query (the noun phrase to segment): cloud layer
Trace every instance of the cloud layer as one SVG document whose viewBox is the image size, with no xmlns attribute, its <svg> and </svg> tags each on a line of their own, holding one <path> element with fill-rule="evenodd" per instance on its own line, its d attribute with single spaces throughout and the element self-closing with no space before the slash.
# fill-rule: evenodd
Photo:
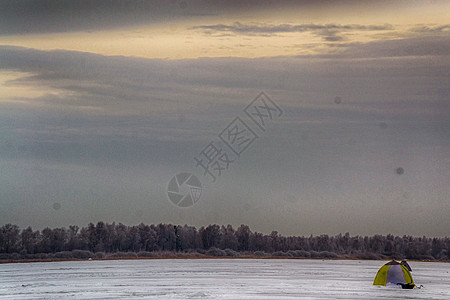
<svg viewBox="0 0 450 300">
<path fill-rule="evenodd" d="M 355 45 L 342 55 L 253 59 L 228 58 L 170 61 L 106 56 L 68 51 L 42 51 L 13 47 L 0 47 L 0 69 L 22 75 L 5 83 L 7 87 L 33 88 L 37 91 L 48 89 L 47 93 L 2 96 L 0 117 L 1 143 L 0 149 L 2 206 L 6 208 L 0 218 L 2 223 L 20 220 L 42 226 L 48 225 L 50 214 L 54 225 L 102 220 L 134 223 L 146 220 L 202 225 L 213 222 L 239 224 L 247 223 L 257 230 L 270 231 L 275 227 L 285 233 L 313 233 L 346 231 L 352 226 L 341 219 L 358 224 L 361 233 L 385 232 L 444 235 L 439 230 L 449 212 L 447 202 L 442 200 L 448 195 L 449 131 L 447 117 L 450 113 L 448 83 L 449 55 L 445 40 L 412 40 Z M 260 91 L 264 91 L 282 107 L 285 113 L 257 142 L 215 185 L 195 165 L 193 157 L 223 130 Z M 187 211 L 180 211 L 171 205 L 165 194 L 169 178 L 182 170 L 198 174 L 205 187 L 204 195 L 198 205 Z M 382 216 L 387 209 L 398 223 L 385 224 Z M 417 210 L 423 211 L 411 224 L 408 217 Z M 55 201 L 63 206 L 55 216 L 52 208 Z M 395 172 L 398 166 L 406 170 L 401 176 Z M 428 46 L 435 50 L 431 56 Z"/>
<path fill-rule="evenodd" d="M 247 35 L 254 35 L 269 36 L 280 33 L 298 33 L 311 32 L 311 33 L 322 37 L 326 41 L 340 41 L 345 39 L 339 34 L 343 32 L 356 31 L 381 31 L 392 30 L 394 27 L 388 24 L 382 25 L 361 25 L 353 24 L 349 25 L 331 24 L 301 24 L 297 25 L 287 24 L 272 25 L 266 24 L 243 24 L 239 22 L 236 22 L 231 25 L 218 24 L 214 25 L 207 25 L 193 26 L 192 29 L 197 30 L 201 30 L 207 34 L 215 34 L 223 32 L 233 33 Z"/>
</svg>

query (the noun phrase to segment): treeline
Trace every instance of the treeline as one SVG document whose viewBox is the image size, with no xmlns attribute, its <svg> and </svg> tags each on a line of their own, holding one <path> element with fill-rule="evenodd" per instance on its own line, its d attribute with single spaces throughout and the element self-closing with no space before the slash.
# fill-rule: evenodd
<svg viewBox="0 0 450 300">
<path fill-rule="evenodd" d="M 198 228 L 191 226 L 184 226 L 168 224 L 127 226 L 123 224 L 99 222 L 95 225 L 91 222 L 87 227 L 69 226 L 69 228 L 46 228 L 41 231 L 28 227 L 21 230 L 17 225 L 7 224 L 0 227 L 0 259 L 26 259 L 81 258 L 138 257 L 182 256 L 226 256 L 230 257 L 255 256 L 322 258 L 396 259 L 450 260 L 450 238 L 435 238 L 385 235 L 361 236 L 351 236 L 347 233 L 334 236 L 323 235 L 306 237 L 300 236 L 283 236 L 274 230 L 271 234 L 253 233 L 247 225 L 242 225 L 236 229 L 229 225 L 225 226 L 213 225 Z"/>
</svg>

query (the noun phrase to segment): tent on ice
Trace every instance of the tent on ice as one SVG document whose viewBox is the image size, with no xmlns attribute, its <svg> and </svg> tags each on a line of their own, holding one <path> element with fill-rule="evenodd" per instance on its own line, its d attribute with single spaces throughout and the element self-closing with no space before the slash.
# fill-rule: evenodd
<svg viewBox="0 0 450 300">
<path fill-rule="evenodd" d="M 390 285 L 401 285 L 405 289 L 412 289 L 415 285 L 411 274 L 409 265 L 405 262 L 400 263 L 394 260 L 392 260 L 381 267 L 378 271 L 373 283 L 373 285 L 389 286 Z"/>
</svg>

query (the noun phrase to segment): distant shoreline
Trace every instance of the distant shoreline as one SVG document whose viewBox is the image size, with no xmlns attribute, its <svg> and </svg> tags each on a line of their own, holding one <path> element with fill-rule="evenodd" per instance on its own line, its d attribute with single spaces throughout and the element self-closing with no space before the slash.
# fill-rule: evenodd
<svg viewBox="0 0 450 300">
<path fill-rule="evenodd" d="M 0 227 L 0 263 L 9 262 L 37 262 L 98 259 L 160 259 L 255 258 L 271 258 L 284 259 L 288 258 L 337 259 L 385 260 L 406 258 L 419 261 L 450 261 L 450 237 L 416 237 L 407 235 L 399 236 L 392 235 L 352 236 L 348 232 L 331 236 L 327 234 L 304 236 L 283 236 L 276 231 L 266 234 L 251 231 L 248 225 L 242 224 L 236 229 L 231 225 L 222 225 L 212 224 L 198 228 L 189 225 L 159 224 L 147 225 L 143 223 L 132 226 L 114 222 L 110 224 L 100 221 L 95 225 L 91 223 L 81 228 L 75 225 L 52 229 L 47 227 L 41 231 L 33 230 L 30 226 L 21 230 L 18 225 L 6 224 Z"/>
<path fill-rule="evenodd" d="M 350 258 L 314 258 L 300 257 L 260 256 L 247 256 L 233 257 L 203 256 L 193 255 L 191 256 L 187 255 L 185 256 L 166 256 L 144 257 L 121 257 L 99 258 L 91 258 L 87 259 L 83 258 L 82 259 L 72 258 L 64 259 L 66 258 L 34 259 L 10 259 L 0 260 L 0 264 L 21 263 L 31 263 L 54 262 L 77 261 L 95 261 L 138 260 L 159 260 L 176 259 L 180 260 L 211 259 L 218 259 L 216 260 L 225 259 L 265 259 L 284 260 L 288 259 L 293 260 L 334 260 L 357 261 L 355 260 L 364 261 L 387 261 L 391 259 L 372 259 Z M 450 263 L 450 261 L 424 260 L 418 260 L 412 259 L 406 261 L 420 262 L 443 263 Z"/>
</svg>

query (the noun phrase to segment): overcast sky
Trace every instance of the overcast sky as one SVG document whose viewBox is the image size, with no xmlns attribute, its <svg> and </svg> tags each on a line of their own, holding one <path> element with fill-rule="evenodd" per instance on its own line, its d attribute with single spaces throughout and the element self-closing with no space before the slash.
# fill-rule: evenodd
<svg viewBox="0 0 450 300">
<path fill-rule="evenodd" d="M 220 1 L 41 1 L 1 1 L 0 6 L 0 224 L 11 223 L 38 229 L 91 222 L 158 223 L 201 225 L 215 224 L 249 225 L 252 230 L 269 233 L 274 230 L 286 235 L 333 234 L 340 233 L 448 236 L 450 208 L 450 30 L 448 1 L 298 1 Z M 167 190 L 171 177 L 182 172 L 193 173 L 202 183 L 201 199 L 191 207 L 179 208 L 169 201 Z M 195 161 L 211 141 L 233 160 L 214 182 Z M 219 138 L 237 116 L 257 138 L 238 156 Z M 261 128 L 243 111 L 262 91 L 272 100 L 273 115 Z"/>
</svg>

